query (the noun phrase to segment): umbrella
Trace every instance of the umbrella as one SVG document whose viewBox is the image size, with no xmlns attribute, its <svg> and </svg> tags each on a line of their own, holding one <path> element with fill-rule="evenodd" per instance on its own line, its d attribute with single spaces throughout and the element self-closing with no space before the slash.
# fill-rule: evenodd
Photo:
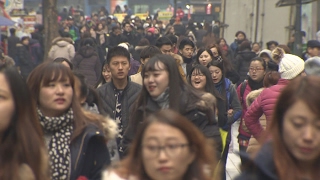
<svg viewBox="0 0 320 180">
<path fill-rule="evenodd" d="M 16 23 L 15 22 L 6 18 L 2 16 L 0 16 L 0 26 L 12 26 Z"/>
<path fill-rule="evenodd" d="M 12 26 L 16 23 L 15 22 L 6 18 L 2 16 L 0 16 L 0 26 Z M 0 29 L 0 45 L 1 43 L 1 27 Z"/>
</svg>

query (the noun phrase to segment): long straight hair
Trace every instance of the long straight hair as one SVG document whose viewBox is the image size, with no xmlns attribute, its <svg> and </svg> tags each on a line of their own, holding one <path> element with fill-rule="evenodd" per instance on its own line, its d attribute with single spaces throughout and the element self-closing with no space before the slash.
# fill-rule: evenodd
<svg viewBox="0 0 320 180">
<path fill-rule="evenodd" d="M 28 165 L 31 169 L 34 175 L 37 180 L 49 180 L 48 162 L 45 153 L 46 150 L 43 139 L 43 135 L 36 111 L 36 107 L 35 102 L 31 99 L 30 92 L 26 84 L 15 68 L 10 68 L 0 67 L 0 73 L 4 75 L 12 94 L 15 109 L 10 121 L 9 125 L 3 134 L 0 145 L 0 180 L 7 180 L 18 179 L 19 175 L 19 169 L 22 164 Z"/>
<path fill-rule="evenodd" d="M 212 152 L 214 152 L 213 147 L 199 130 L 199 129 L 183 116 L 172 110 L 166 109 L 158 112 L 147 117 L 143 122 L 136 135 L 129 152 L 128 156 L 120 163 L 118 167 L 115 167 L 115 172 L 124 178 L 128 178 L 132 175 L 142 180 L 148 180 L 152 178 L 146 173 L 143 163 L 142 148 L 142 141 L 146 131 L 148 127 L 154 123 L 159 123 L 163 124 L 168 125 L 181 131 L 187 139 L 191 152 L 195 154 L 195 159 L 189 166 L 182 179 L 185 180 L 191 180 L 195 179 L 202 180 L 209 180 L 212 172 L 214 171 L 216 163 Z M 206 167 L 209 167 L 210 173 L 205 173 Z"/>
<path fill-rule="evenodd" d="M 150 59 L 148 61 L 144 66 L 141 73 L 143 82 L 144 80 L 144 74 L 147 72 L 154 71 L 159 68 L 161 62 L 164 66 L 163 68 L 168 72 L 169 76 L 169 86 L 168 84 L 169 90 L 169 108 L 174 110 L 183 114 L 185 112 L 193 107 L 201 98 L 201 94 L 193 88 L 186 84 L 184 80 L 181 77 L 179 73 L 178 67 L 175 61 L 172 56 L 162 54 L 156 55 Z M 146 113 L 147 100 L 151 98 L 151 97 L 145 86 L 143 85 L 141 92 L 132 111 L 133 115 L 131 122 L 134 127 L 138 124 L 137 121 L 140 121 L 147 116 Z M 188 99 L 185 99 L 185 104 L 181 105 L 181 98 L 182 92 L 186 92 L 188 95 Z M 142 107 L 142 112 L 137 109 Z"/>
<path fill-rule="evenodd" d="M 75 78 L 71 70 L 62 64 L 49 62 L 41 64 L 34 69 L 29 76 L 27 83 L 31 91 L 31 95 L 39 106 L 39 96 L 41 88 L 46 85 L 53 81 L 60 81 L 69 80 L 72 88 L 73 92 L 72 102 L 70 108 L 72 108 L 74 116 L 73 127 L 74 125 L 74 130 L 70 140 L 73 140 L 81 134 L 86 126 L 89 124 L 88 117 L 85 116 L 75 92 Z M 91 122 L 96 125 L 101 128 L 101 124 L 98 122 Z"/>
<path fill-rule="evenodd" d="M 302 172 L 301 171 L 301 167 L 298 166 L 298 162 L 285 145 L 283 136 L 290 136 L 290 134 L 283 134 L 283 126 L 284 116 L 287 110 L 293 106 L 297 101 L 303 101 L 313 113 L 320 117 L 320 98 L 319 94 L 320 86 L 320 78 L 315 76 L 308 76 L 306 77 L 298 77 L 291 82 L 285 87 L 280 95 L 276 104 L 275 109 L 273 113 L 273 118 L 271 122 L 270 131 L 272 136 L 273 146 L 273 151 L 274 153 L 273 158 L 276 168 L 280 180 L 284 180 L 288 179 L 295 180 L 301 179 Z M 317 158 L 316 163 L 312 172 L 312 179 L 318 179 L 320 176 L 320 157 Z"/>
</svg>

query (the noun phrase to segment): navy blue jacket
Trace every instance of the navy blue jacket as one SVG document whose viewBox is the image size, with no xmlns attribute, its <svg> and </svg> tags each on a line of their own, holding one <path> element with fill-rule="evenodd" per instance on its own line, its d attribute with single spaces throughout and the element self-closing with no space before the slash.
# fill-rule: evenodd
<svg viewBox="0 0 320 180">
<path fill-rule="evenodd" d="M 70 180 L 76 180 L 80 176 L 84 176 L 91 180 L 101 180 L 101 173 L 104 169 L 105 166 L 111 163 L 109 154 L 103 132 L 97 127 L 93 125 L 89 125 L 84 129 L 83 133 L 71 142 L 70 150 L 71 152 L 71 173 Z"/>
</svg>

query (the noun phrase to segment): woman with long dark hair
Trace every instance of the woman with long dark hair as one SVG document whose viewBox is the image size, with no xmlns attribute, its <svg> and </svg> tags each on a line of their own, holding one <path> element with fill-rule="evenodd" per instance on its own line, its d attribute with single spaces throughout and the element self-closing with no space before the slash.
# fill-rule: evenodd
<svg viewBox="0 0 320 180">
<path fill-rule="evenodd" d="M 207 67 L 209 63 L 213 60 L 213 55 L 211 50 L 209 49 L 200 48 L 197 53 L 196 58 L 196 63 L 200 64 Z"/>
<path fill-rule="evenodd" d="M 124 135 L 124 146 L 128 146 L 131 142 L 142 119 L 143 119 L 150 114 L 162 109 L 173 109 L 186 117 L 196 126 L 200 129 L 207 138 L 212 138 L 216 142 L 221 142 L 219 131 L 215 117 L 215 111 L 212 109 L 215 99 L 212 95 L 202 98 L 203 93 L 199 92 L 187 85 L 179 74 L 178 67 L 174 59 L 170 55 L 162 55 L 157 55 L 148 60 L 148 61 L 144 66 L 141 73 L 143 78 L 143 87 L 139 97 L 136 101 L 136 105 L 132 112 L 132 118 L 131 118 L 127 129 Z"/>
<path fill-rule="evenodd" d="M 1 118 L 0 127 L 0 180 L 21 180 L 25 179 L 44 180 L 49 180 L 48 161 L 46 157 L 46 149 L 42 138 L 43 136 L 36 112 L 36 107 L 35 102 L 31 99 L 29 90 L 26 84 L 19 74 L 16 68 L 11 67 L 9 68 L 2 66 L 0 69 L 0 120 Z"/>
<path fill-rule="evenodd" d="M 101 179 L 101 169 L 106 165 L 110 164 L 110 158 L 106 144 L 110 132 L 104 127 L 109 125 L 102 116 L 96 115 L 83 110 L 79 101 L 76 95 L 75 78 L 70 69 L 62 64 L 58 63 L 45 63 L 38 66 L 30 75 L 28 79 L 28 84 L 31 91 L 31 96 L 37 103 L 38 110 L 37 111 L 44 133 L 44 138 L 48 148 L 51 166 L 51 179 L 69 179 L 74 180 L 82 176 L 88 179 Z"/>
</svg>

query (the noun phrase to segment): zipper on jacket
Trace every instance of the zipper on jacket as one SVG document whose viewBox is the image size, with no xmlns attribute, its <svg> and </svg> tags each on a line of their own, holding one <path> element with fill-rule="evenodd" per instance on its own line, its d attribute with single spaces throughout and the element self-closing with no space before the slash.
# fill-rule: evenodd
<svg viewBox="0 0 320 180">
<path fill-rule="evenodd" d="M 75 169 L 73 170 L 76 170 L 79 159 L 81 154 L 84 142 L 84 140 L 86 136 L 88 133 L 89 132 L 86 132 L 83 137 L 81 143 L 80 150 L 78 154 L 78 156 L 76 160 Z"/>
</svg>

